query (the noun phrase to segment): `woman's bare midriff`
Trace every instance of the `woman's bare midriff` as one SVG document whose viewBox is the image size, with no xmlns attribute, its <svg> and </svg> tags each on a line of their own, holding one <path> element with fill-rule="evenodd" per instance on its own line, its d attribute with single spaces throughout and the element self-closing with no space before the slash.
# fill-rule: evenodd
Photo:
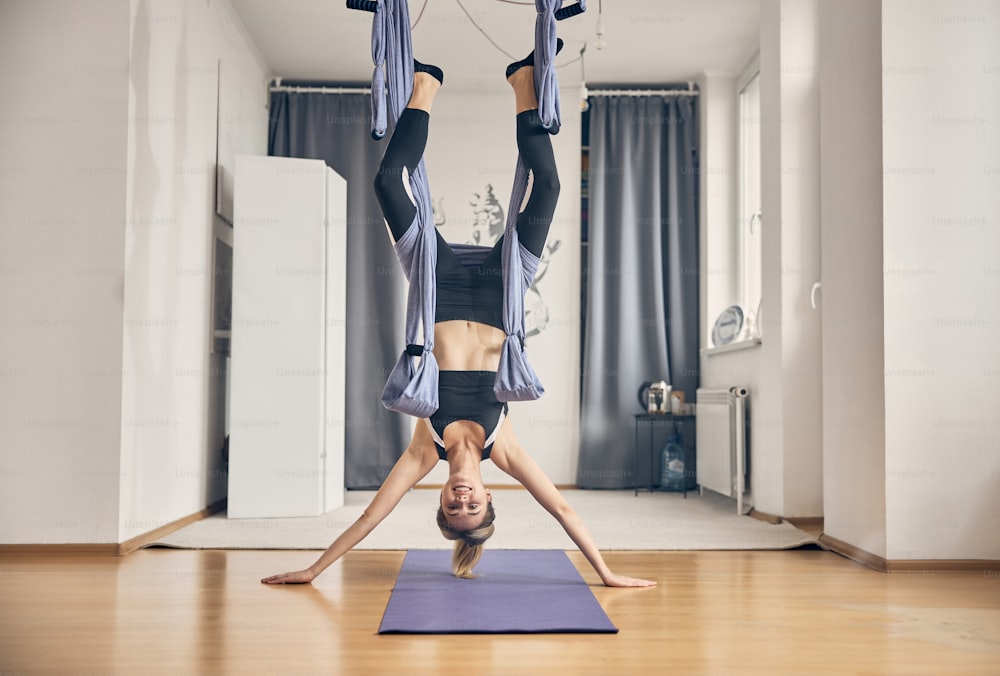
<svg viewBox="0 0 1000 676">
<path fill-rule="evenodd" d="M 461 320 L 449 320 L 435 324 L 434 353 L 440 370 L 465 371 L 497 371 L 499 364 L 499 360 L 505 335 L 503 331 L 495 327 L 473 321 Z"/>
</svg>

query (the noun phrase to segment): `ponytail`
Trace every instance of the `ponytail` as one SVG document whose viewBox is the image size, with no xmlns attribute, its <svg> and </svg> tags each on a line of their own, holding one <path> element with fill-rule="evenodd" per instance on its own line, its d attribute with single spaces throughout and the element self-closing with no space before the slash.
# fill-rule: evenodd
<svg viewBox="0 0 1000 676">
<path fill-rule="evenodd" d="M 487 503 L 486 514 L 482 522 L 477 528 L 465 531 L 460 531 L 450 526 L 442 508 L 438 507 L 437 516 L 437 523 L 442 534 L 446 539 L 455 541 L 452 558 L 452 569 L 455 576 L 466 579 L 473 579 L 477 577 L 471 572 L 481 558 L 485 541 L 491 537 L 494 531 L 495 512 L 492 503 Z"/>
</svg>

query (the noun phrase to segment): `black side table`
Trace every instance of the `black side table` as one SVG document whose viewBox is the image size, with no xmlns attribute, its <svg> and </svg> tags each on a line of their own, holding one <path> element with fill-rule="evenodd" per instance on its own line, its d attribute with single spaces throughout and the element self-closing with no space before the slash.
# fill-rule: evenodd
<svg viewBox="0 0 1000 676">
<path fill-rule="evenodd" d="M 635 495 L 637 495 L 645 477 L 649 492 L 660 482 L 656 469 L 659 465 L 660 452 L 672 435 L 676 433 L 679 437 L 681 445 L 686 449 L 685 466 L 685 475 L 682 487 L 684 499 L 688 490 L 696 487 L 695 479 L 696 475 L 696 420 L 695 415 L 649 414 L 637 414 L 633 416 L 634 440 L 634 459 Z M 642 471 L 644 464 L 649 473 Z"/>
</svg>

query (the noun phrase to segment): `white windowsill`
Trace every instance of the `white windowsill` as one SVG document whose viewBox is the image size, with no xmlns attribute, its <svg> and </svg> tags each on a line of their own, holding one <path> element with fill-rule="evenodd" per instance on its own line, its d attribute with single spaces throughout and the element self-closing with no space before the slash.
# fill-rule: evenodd
<svg viewBox="0 0 1000 676">
<path fill-rule="evenodd" d="M 744 340 L 717 347 L 704 348 L 701 353 L 708 356 L 742 350 L 753 348 L 762 344 L 762 339 L 758 337 Z"/>
</svg>

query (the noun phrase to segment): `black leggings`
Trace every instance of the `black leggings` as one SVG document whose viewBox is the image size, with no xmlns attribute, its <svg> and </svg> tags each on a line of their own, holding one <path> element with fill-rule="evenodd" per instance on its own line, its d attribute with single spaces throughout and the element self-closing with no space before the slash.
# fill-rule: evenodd
<svg viewBox="0 0 1000 676">
<path fill-rule="evenodd" d="M 519 153 L 532 175 L 531 192 L 524 210 L 518 215 L 516 226 L 519 240 L 535 257 L 541 257 L 559 194 L 560 186 L 549 133 L 542 126 L 536 109 L 517 114 L 516 123 L 516 136 Z M 413 172 L 423 155 L 428 136 L 429 114 L 422 110 L 406 108 L 400 116 L 374 181 L 375 191 L 394 240 L 399 241 L 413 222 L 417 211 L 403 185 L 403 168 Z"/>
</svg>

